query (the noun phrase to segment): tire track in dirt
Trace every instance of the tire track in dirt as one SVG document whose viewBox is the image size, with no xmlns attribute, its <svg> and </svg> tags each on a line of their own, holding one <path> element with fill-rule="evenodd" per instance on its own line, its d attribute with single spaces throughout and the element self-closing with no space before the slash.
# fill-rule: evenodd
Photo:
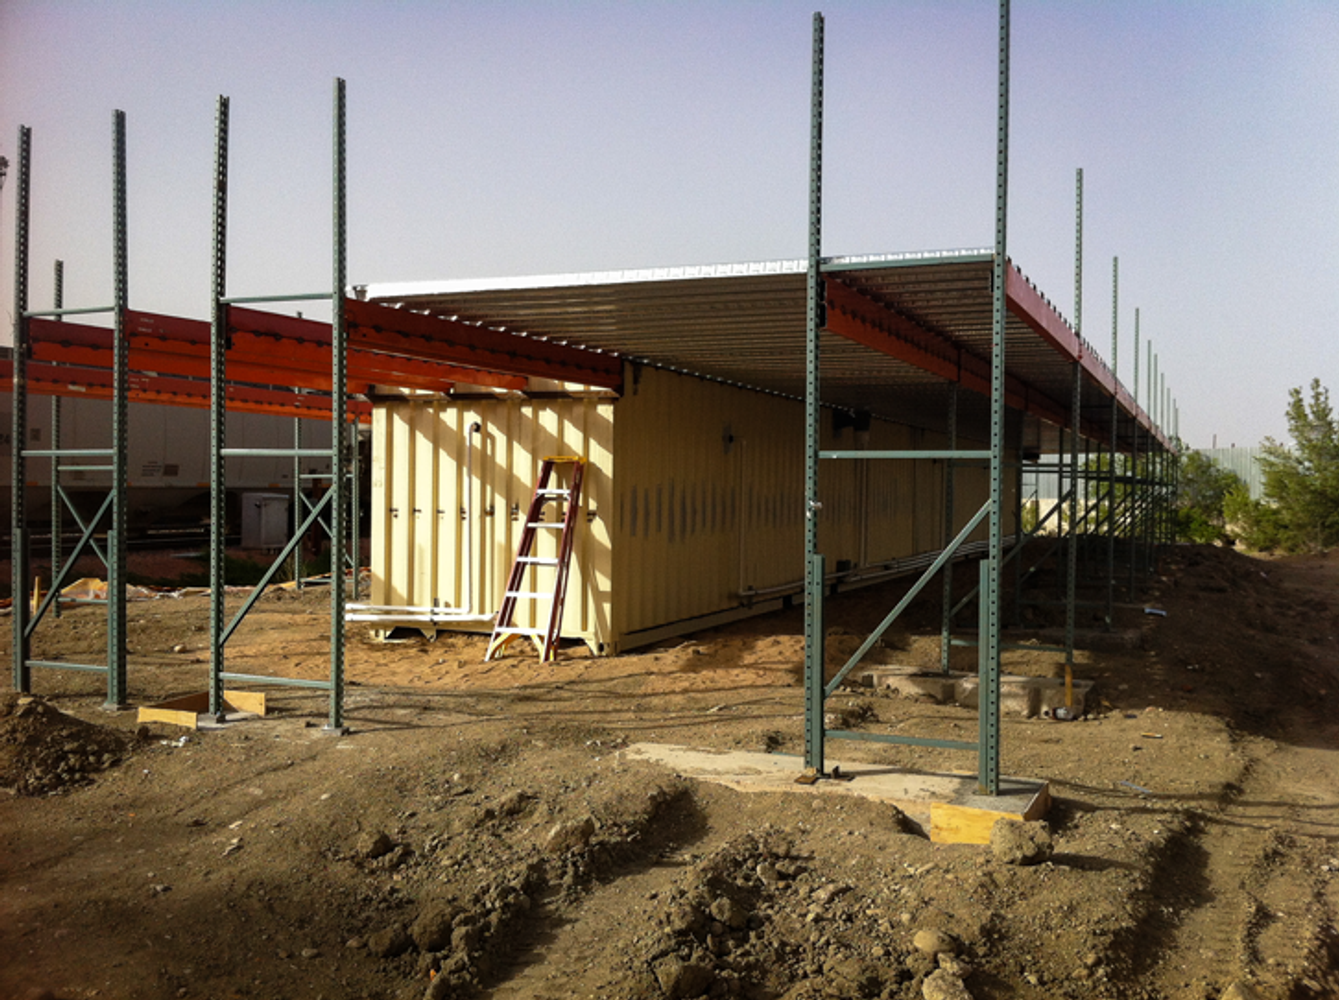
<svg viewBox="0 0 1339 1000">
<path fill-rule="evenodd" d="M 1339 983 L 1331 969 L 1336 914 L 1330 880 L 1339 876 L 1339 856 L 1331 865 L 1330 858 L 1339 848 L 1339 751 L 1318 747 L 1298 747 L 1253 737 L 1239 745 L 1247 760 L 1238 783 L 1214 809 L 1194 812 L 1181 839 L 1168 845 L 1169 854 L 1159 869 L 1163 878 L 1150 886 L 1153 907 L 1162 912 L 1165 944 L 1151 964 L 1148 977 L 1158 996 L 1211 996 L 1236 982 L 1249 984 L 1269 996 L 1291 997 L 1330 996 Z M 1298 785 L 1299 773 L 1309 778 Z"/>
</svg>

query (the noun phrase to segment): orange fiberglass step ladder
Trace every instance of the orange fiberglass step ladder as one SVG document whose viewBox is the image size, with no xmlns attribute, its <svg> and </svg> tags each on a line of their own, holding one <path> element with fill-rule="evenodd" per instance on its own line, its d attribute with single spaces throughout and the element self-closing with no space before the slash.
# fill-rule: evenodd
<svg viewBox="0 0 1339 1000">
<path fill-rule="evenodd" d="M 529 637 L 534 643 L 542 661 L 552 661 L 556 656 L 583 478 L 584 460 L 573 456 L 549 456 L 543 461 L 505 592 L 485 658 L 491 660 L 519 636 Z M 521 628 L 514 624 L 517 602 L 521 599 L 549 600 L 547 623 L 544 628 Z M 526 573 L 533 568 L 553 569 L 552 590 L 523 590 Z M 540 531 L 559 531 L 556 555 L 546 557 L 534 555 L 536 539 Z M 572 466 L 568 487 L 551 485 L 557 466 Z M 550 503 L 562 505 L 557 520 L 544 520 L 545 507 Z"/>
</svg>

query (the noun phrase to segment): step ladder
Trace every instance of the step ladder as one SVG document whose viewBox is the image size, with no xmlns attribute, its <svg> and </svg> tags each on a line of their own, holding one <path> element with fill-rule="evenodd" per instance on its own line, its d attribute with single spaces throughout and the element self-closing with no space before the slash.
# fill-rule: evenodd
<svg viewBox="0 0 1339 1000">
<path fill-rule="evenodd" d="M 544 459 L 523 528 L 503 599 L 484 661 L 491 660 L 519 636 L 527 637 L 536 645 L 541 661 L 552 661 L 556 656 L 575 530 L 579 510 L 584 461 L 576 456 L 551 456 Z M 517 600 L 530 599 L 548 602 L 547 625 L 541 628 L 521 628 L 514 624 Z M 535 568 L 553 571 L 551 589 L 523 590 L 526 575 Z M 559 532 L 555 554 L 550 556 L 535 555 L 535 543 L 540 532 Z M 568 486 L 550 485 L 559 466 L 571 466 Z M 562 506 L 555 520 L 544 520 L 545 508 L 551 504 Z"/>
</svg>

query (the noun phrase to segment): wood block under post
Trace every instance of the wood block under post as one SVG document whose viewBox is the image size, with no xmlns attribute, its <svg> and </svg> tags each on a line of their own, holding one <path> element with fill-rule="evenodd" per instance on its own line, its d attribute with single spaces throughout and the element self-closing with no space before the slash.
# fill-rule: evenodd
<svg viewBox="0 0 1339 1000">
<path fill-rule="evenodd" d="M 937 843 L 988 844 L 992 827 L 1000 819 L 1031 821 L 1041 819 L 1048 813 L 1051 803 L 1049 784 L 1003 779 L 1000 795 L 969 795 L 952 802 L 933 802 L 930 811 L 930 840 Z"/>
</svg>

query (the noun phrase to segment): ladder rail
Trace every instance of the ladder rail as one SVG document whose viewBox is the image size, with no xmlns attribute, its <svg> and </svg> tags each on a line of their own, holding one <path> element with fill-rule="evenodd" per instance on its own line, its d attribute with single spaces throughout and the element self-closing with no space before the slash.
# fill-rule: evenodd
<svg viewBox="0 0 1339 1000">
<path fill-rule="evenodd" d="M 542 661 L 552 661 L 557 653 L 578 515 L 585 461 L 575 456 L 553 456 L 544 458 L 518 543 L 516 553 L 485 658 L 491 660 L 516 638 L 523 635 L 534 641 Z M 517 602 L 524 599 L 551 601 L 543 627 L 522 628 L 515 625 Z M 530 588 L 524 587 L 526 574 L 533 566 L 554 570 L 553 590 L 547 593 L 536 585 Z M 540 530 L 561 531 L 557 539 L 557 553 L 553 556 L 538 556 L 532 554 Z M 566 488 L 549 486 L 558 465 L 568 464 L 573 466 L 569 484 Z M 551 503 L 562 503 L 566 505 L 560 520 L 544 521 L 544 508 Z"/>
</svg>

